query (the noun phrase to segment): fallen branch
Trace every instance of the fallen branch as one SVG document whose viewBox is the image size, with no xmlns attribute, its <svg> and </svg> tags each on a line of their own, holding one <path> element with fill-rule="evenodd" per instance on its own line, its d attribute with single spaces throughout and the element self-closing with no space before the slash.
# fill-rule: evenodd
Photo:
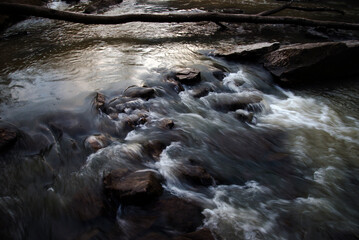
<svg viewBox="0 0 359 240">
<path fill-rule="evenodd" d="M 0 14 L 13 15 L 23 15 L 40 17 L 58 20 L 62 20 L 76 23 L 91 24 L 122 24 L 132 22 L 156 22 L 160 23 L 171 22 L 200 22 L 204 21 L 217 22 L 246 23 L 265 24 L 292 24 L 302 26 L 310 26 L 314 27 L 321 26 L 331 28 L 342 29 L 359 30 L 359 23 L 351 23 L 328 21 L 312 20 L 304 18 L 293 17 L 263 16 L 244 14 L 205 13 L 179 13 L 149 14 L 128 14 L 112 16 L 89 15 L 85 14 L 61 11 L 56 10 L 43 7 L 28 5 L 5 3 L 0 3 Z"/>
</svg>

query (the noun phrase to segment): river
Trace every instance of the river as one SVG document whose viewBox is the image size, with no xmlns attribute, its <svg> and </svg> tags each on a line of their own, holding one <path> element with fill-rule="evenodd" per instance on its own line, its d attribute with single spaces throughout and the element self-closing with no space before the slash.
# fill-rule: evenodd
<svg viewBox="0 0 359 240">
<path fill-rule="evenodd" d="M 100 189 L 103 175 L 112 169 L 123 167 L 133 170 L 152 169 L 164 177 L 163 187 L 166 193 L 197 202 L 203 209 L 203 226 L 210 229 L 218 239 L 358 239 L 359 235 L 359 160 L 359 89 L 358 76 L 350 81 L 344 81 L 294 90 L 283 89 L 274 83 L 272 77 L 259 65 L 226 61 L 208 54 L 215 49 L 225 48 L 231 45 L 264 41 L 309 42 L 314 40 L 298 31 L 264 26 L 251 30 L 246 24 L 223 32 L 213 23 L 134 23 L 113 26 L 85 25 L 35 18 L 29 18 L 0 34 L 0 123 L 15 126 L 26 134 L 24 144 L 18 149 L 0 158 L 0 219 L 2 239 L 91 239 L 78 236 L 93 229 L 102 229 L 96 239 L 106 239 L 115 225 L 125 233 L 113 239 L 134 239 L 130 226 L 123 223 L 119 212 L 116 220 L 104 217 L 84 222 L 75 217 L 69 204 L 74 195 L 85 188 Z M 132 12 L 198 11 L 224 9 L 245 9 L 250 13 L 258 12 L 280 4 L 269 0 L 196 0 L 141 0 L 127 0 L 104 13 L 110 15 Z M 119 96 L 130 85 L 145 85 L 155 88 L 156 97 L 147 101 L 139 100 L 135 105 L 145 111 L 150 121 L 129 131 L 121 131 L 121 119 L 126 117 L 126 113 L 118 115 L 119 120 L 112 120 L 94 109 L 93 100 L 99 91 L 109 99 Z M 196 68 L 202 72 L 202 85 L 212 89 L 206 97 L 194 98 L 192 94 L 195 87 L 185 86 L 185 91 L 174 93 L 162 81 L 169 70 L 184 67 Z M 260 96 L 263 100 L 247 109 L 255 114 L 251 123 L 238 121 L 232 112 L 224 112 L 211 108 L 211 101 L 224 97 L 231 98 L 252 95 Z M 178 174 L 178 169 L 187 164 L 189 159 L 194 160 L 206 169 L 218 182 L 208 187 L 188 185 Z M 94 153 L 88 150 L 84 143 L 88 136 L 103 133 L 111 137 L 112 144 Z M 165 141 L 167 146 L 155 161 L 144 158 L 144 143 L 155 140 Z M 355 20 L 359 9 L 334 0 L 331 6 L 340 7 L 349 13 L 341 18 Z M 83 1 L 74 6 L 61 2 L 52 2 L 48 6 L 58 9 L 76 10 L 82 8 Z M 164 119 L 173 119 L 175 126 L 172 130 L 160 129 L 156 124 Z M 226 72 L 225 78 L 220 82 L 211 73 L 215 68 Z M 320 13 L 315 18 L 337 18 L 336 14 Z M 308 12 L 299 14 L 310 17 Z"/>
</svg>

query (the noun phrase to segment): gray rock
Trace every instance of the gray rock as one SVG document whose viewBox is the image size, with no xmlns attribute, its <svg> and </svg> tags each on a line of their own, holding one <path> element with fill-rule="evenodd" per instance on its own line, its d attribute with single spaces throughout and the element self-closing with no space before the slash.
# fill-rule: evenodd
<svg viewBox="0 0 359 240">
<path fill-rule="evenodd" d="M 234 111 L 238 109 L 243 109 L 247 108 L 250 104 L 255 104 L 259 103 L 263 100 L 260 96 L 252 94 L 253 95 L 244 95 L 232 94 L 223 93 L 219 94 L 216 94 L 205 97 L 205 101 L 206 99 L 214 110 L 226 112 L 230 111 Z"/>
</svg>

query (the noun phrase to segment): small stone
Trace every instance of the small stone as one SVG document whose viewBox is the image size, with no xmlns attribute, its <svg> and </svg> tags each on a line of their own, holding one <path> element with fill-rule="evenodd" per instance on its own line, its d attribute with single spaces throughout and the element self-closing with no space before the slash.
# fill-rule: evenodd
<svg viewBox="0 0 359 240">
<path fill-rule="evenodd" d="M 110 141 L 109 140 L 105 135 L 101 134 L 99 135 L 93 135 L 86 138 L 85 142 L 85 146 L 87 149 L 91 149 L 94 152 L 98 151 L 98 150 L 107 146 L 108 146 Z"/>
<path fill-rule="evenodd" d="M 172 129 L 174 126 L 174 121 L 170 119 L 165 119 L 160 121 L 160 126 L 161 128 Z"/>
<path fill-rule="evenodd" d="M 241 109 L 237 109 L 235 113 L 235 117 L 239 120 L 245 122 L 250 122 L 248 123 L 252 122 L 254 116 L 253 112 L 249 112 Z"/>
<path fill-rule="evenodd" d="M 190 85 L 194 85 L 201 81 L 201 75 L 199 71 L 195 69 L 187 68 L 183 68 L 185 69 L 178 70 L 175 74 L 175 80 L 178 81 L 183 84 Z"/>
<path fill-rule="evenodd" d="M 153 88 L 145 87 L 131 87 L 125 90 L 123 95 L 126 97 L 137 98 L 142 98 L 147 100 L 153 97 L 154 97 L 155 91 Z"/>
</svg>

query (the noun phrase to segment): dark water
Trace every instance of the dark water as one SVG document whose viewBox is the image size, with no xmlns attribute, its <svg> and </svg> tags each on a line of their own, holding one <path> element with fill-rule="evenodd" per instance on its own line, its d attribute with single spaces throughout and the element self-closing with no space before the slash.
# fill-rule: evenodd
<svg viewBox="0 0 359 240">
<path fill-rule="evenodd" d="M 359 86 L 356 79 L 347 83 L 294 91 L 283 90 L 273 83 L 270 75 L 259 66 L 241 64 L 210 57 L 205 54 L 210 50 L 235 44 L 267 39 L 285 42 L 314 40 L 295 30 L 290 37 L 279 28 L 261 28 L 253 30 L 253 39 L 249 39 L 245 25 L 223 33 L 214 23 L 164 24 L 132 23 L 121 26 L 88 26 L 33 18 L 25 21 L 2 33 L 0 43 L 0 116 L 2 125 L 15 127 L 22 131 L 21 142 L 0 158 L 0 219 L 2 239 L 81 239 L 82 234 L 100 228 L 99 238 L 109 238 L 114 229 L 120 229 L 121 234 L 114 239 L 134 239 L 131 226 L 122 220 L 120 215 L 116 219 L 106 216 L 86 221 L 80 220 L 72 205 L 74 195 L 88 188 L 100 191 L 102 175 L 114 168 L 125 167 L 132 170 L 153 169 L 163 176 L 166 193 L 195 201 L 203 207 L 203 226 L 207 227 L 220 239 L 358 239 L 359 233 L 358 182 L 359 164 L 358 160 L 359 148 Z M 105 14 L 116 14 L 129 12 L 196 11 L 222 9 L 246 9 L 250 12 L 257 12 L 279 4 L 273 1 L 224 1 L 125 1 Z M 116 121 L 94 109 L 93 100 L 97 92 L 102 92 L 109 99 L 118 96 L 130 85 L 146 85 L 154 88 L 156 97 L 147 101 L 139 100 L 133 104 L 139 109 L 119 114 Z M 249 106 L 247 110 L 255 113 L 252 123 L 244 123 L 236 119 L 233 112 L 223 112 L 213 108 L 211 103 L 224 98 L 248 97 L 255 95 L 264 99 L 258 104 Z M 192 67 L 201 70 L 202 80 L 200 86 L 188 87 L 179 95 L 163 81 L 167 71 L 180 67 Z M 207 170 L 217 181 L 216 186 L 206 187 L 193 186 L 181 178 L 179 169 L 189 164 L 189 159 L 193 159 Z M 95 153 L 86 148 L 85 140 L 89 135 L 104 133 L 111 138 L 111 144 Z M 148 157 L 144 146 L 151 141 L 163 141 L 167 146 L 156 162 Z M 124 121 L 130 114 L 147 113 L 149 121 L 132 130 L 124 129 Z M 357 6 L 335 2 L 328 6 L 340 7 L 349 13 L 344 17 L 326 13 L 315 17 L 355 19 Z M 194 90 L 202 85 L 211 88 L 209 95 L 198 99 L 192 96 Z M 172 119 L 176 125 L 171 131 L 157 127 L 163 119 Z M 212 75 L 213 68 L 226 71 L 226 78 L 221 82 Z M 73 8 L 56 1 L 50 5 L 57 8 Z"/>
</svg>

